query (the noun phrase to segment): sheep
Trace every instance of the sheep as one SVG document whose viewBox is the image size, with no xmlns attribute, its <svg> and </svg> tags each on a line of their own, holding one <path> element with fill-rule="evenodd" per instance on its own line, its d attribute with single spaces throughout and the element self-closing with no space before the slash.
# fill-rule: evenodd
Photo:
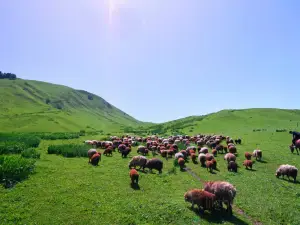
<svg viewBox="0 0 300 225">
<path fill-rule="evenodd" d="M 126 146 L 127 145 L 121 144 L 118 146 L 118 152 L 122 152 L 121 151 L 125 150 Z"/>
<path fill-rule="evenodd" d="M 122 150 L 121 153 L 122 158 L 126 158 L 127 156 L 131 151 L 132 150 L 128 147 L 126 147 L 125 150 Z"/>
<path fill-rule="evenodd" d="M 211 161 L 213 164 L 212 168 L 215 170 L 217 169 L 217 161 L 214 159 L 211 160 Z"/>
<path fill-rule="evenodd" d="M 104 150 L 103 154 L 107 156 L 108 155 L 112 156 L 112 147 L 110 146 Z"/>
<path fill-rule="evenodd" d="M 255 159 L 258 160 L 260 161 L 262 157 L 262 151 L 257 149 L 253 151 L 253 157 L 257 158 Z"/>
<path fill-rule="evenodd" d="M 131 180 L 131 184 L 135 184 L 134 183 L 138 184 L 139 176 L 139 175 L 136 169 L 131 169 L 129 173 L 130 178 Z"/>
<path fill-rule="evenodd" d="M 206 153 L 205 156 L 207 161 L 209 161 L 215 158 L 214 157 L 211 153 Z"/>
<path fill-rule="evenodd" d="M 187 157 L 187 152 L 188 151 L 184 150 L 179 151 L 183 154 L 185 160 Z"/>
<path fill-rule="evenodd" d="M 137 150 L 137 153 L 140 153 L 145 156 L 146 155 L 147 155 L 149 151 L 148 150 L 148 149 L 143 146 L 139 146 Z"/>
<path fill-rule="evenodd" d="M 218 150 L 214 149 L 212 151 L 213 156 L 216 157 L 217 155 L 217 151 Z"/>
<path fill-rule="evenodd" d="M 183 158 L 179 158 L 178 161 L 178 165 L 179 165 L 181 170 L 183 170 L 183 169 L 185 165 L 185 160 Z"/>
<path fill-rule="evenodd" d="M 98 164 L 101 159 L 101 153 L 96 152 L 91 158 L 91 164 L 94 166 L 98 166 Z"/>
<path fill-rule="evenodd" d="M 296 148 L 296 150 L 298 155 L 299 155 L 298 147 L 297 147 L 292 144 L 292 145 L 289 146 L 289 147 L 291 151 L 292 154 Z"/>
<path fill-rule="evenodd" d="M 219 145 L 216 146 L 215 151 L 216 149 L 219 154 L 220 152 L 223 153 L 224 147 L 224 146 L 219 144 Z M 226 148 L 226 150 L 227 150 L 227 149 Z"/>
<path fill-rule="evenodd" d="M 175 154 L 175 159 L 184 158 L 184 155 L 180 152 L 179 152 Z"/>
<path fill-rule="evenodd" d="M 287 176 L 290 181 L 290 176 L 294 179 L 294 183 L 296 183 L 296 176 L 297 178 L 298 169 L 294 166 L 286 164 L 282 165 L 280 165 L 278 169 L 276 171 L 275 175 L 278 179 L 281 175 L 283 179 L 285 175 Z"/>
<path fill-rule="evenodd" d="M 230 161 L 234 161 L 235 163 L 236 160 L 236 156 L 235 155 L 231 153 L 227 153 L 226 155 L 225 153 L 224 160 L 227 160 L 228 164 Z"/>
<path fill-rule="evenodd" d="M 248 152 L 245 152 L 245 157 L 247 160 L 251 160 L 252 154 Z"/>
<path fill-rule="evenodd" d="M 235 161 L 231 161 L 229 162 L 227 167 L 228 171 L 236 172 L 237 174 L 237 169 L 238 167 L 236 162 Z"/>
<path fill-rule="evenodd" d="M 246 168 L 247 170 L 249 166 L 252 171 L 252 168 L 253 162 L 250 160 L 244 160 L 243 164 Z"/>
<path fill-rule="evenodd" d="M 206 166 L 207 170 L 211 171 L 209 172 L 212 173 L 213 171 L 213 162 L 211 161 L 206 161 Z"/>
<path fill-rule="evenodd" d="M 208 153 L 208 148 L 206 147 L 202 147 L 198 153 L 204 153 L 204 154 Z"/>
<path fill-rule="evenodd" d="M 145 167 L 150 169 L 151 173 L 152 171 L 152 169 L 154 169 L 158 170 L 161 175 L 163 167 L 163 163 L 160 159 L 154 158 L 153 159 L 147 160 L 147 162 L 145 166 Z"/>
<path fill-rule="evenodd" d="M 131 167 L 137 168 L 135 167 L 139 166 L 139 171 L 142 167 L 143 168 L 143 172 L 144 171 L 146 163 L 147 163 L 147 158 L 144 156 L 134 156 L 129 163 L 129 169 L 131 169 Z"/>
<path fill-rule="evenodd" d="M 216 199 L 219 203 L 222 208 L 223 201 L 227 206 L 227 212 L 229 212 L 231 216 L 232 214 L 232 207 L 233 201 L 236 195 L 236 188 L 231 184 L 227 182 L 223 181 L 208 181 L 210 182 L 206 182 L 204 186 L 204 190 L 209 192 L 215 195 L 216 197 Z"/>
<path fill-rule="evenodd" d="M 167 151 L 167 157 L 171 156 L 169 157 L 172 158 L 172 156 L 173 156 L 175 152 L 173 148 L 168 150 Z"/>
<path fill-rule="evenodd" d="M 241 144 L 241 139 L 239 138 L 237 139 L 235 139 L 235 144 Z"/>
<path fill-rule="evenodd" d="M 89 164 L 91 162 L 91 158 L 96 152 L 97 154 L 97 150 L 95 149 L 90 149 L 89 151 L 88 149 L 87 155 L 88 153 L 89 161 L 88 160 Z"/>
<path fill-rule="evenodd" d="M 196 158 L 197 158 L 196 154 L 192 153 L 191 156 L 192 161 L 195 163 L 196 162 Z"/>
<path fill-rule="evenodd" d="M 198 160 L 203 168 L 205 165 L 206 157 L 204 153 L 200 153 L 198 156 Z"/>
<path fill-rule="evenodd" d="M 236 154 L 237 152 L 237 151 L 236 147 L 231 145 L 231 146 L 228 147 L 228 151 L 233 154 Z"/>
<path fill-rule="evenodd" d="M 213 194 L 203 189 L 193 189 L 189 191 L 188 191 L 184 194 L 184 198 L 185 202 L 189 202 L 192 203 L 192 209 L 194 209 L 194 204 L 196 204 L 198 206 L 199 212 L 203 213 L 205 209 L 206 210 L 214 210 L 214 205 L 216 198 L 217 197 Z"/>
</svg>

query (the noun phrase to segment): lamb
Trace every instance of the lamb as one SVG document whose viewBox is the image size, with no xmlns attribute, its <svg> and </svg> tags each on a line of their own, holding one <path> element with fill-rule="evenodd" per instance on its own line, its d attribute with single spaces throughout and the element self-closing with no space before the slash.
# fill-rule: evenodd
<svg viewBox="0 0 300 225">
<path fill-rule="evenodd" d="M 139 166 L 139 169 L 143 168 L 144 171 L 145 167 L 145 166 L 147 162 L 147 158 L 144 156 L 134 156 L 129 163 L 129 169 L 131 169 L 131 167 L 137 168 L 135 167 Z"/>
<path fill-rule="evenodd" d="M 228 171 L 236 172 L 237 174 L 237 169 L 238 167 L 236 162 L 235 161 L 231 161 L 229 162 L 227 167 Z"/>
<path fill-rule="evenodd" d="M 129 173 L 129 175 L 131 179 L 131 184 L 135 184 L 134 183 L 138 184 L 139 176 L 139 175 L 136 169 L 131 169 Z"/>
<path fill-rule="evenodd" d="M 282 165 L 280 165 L 280 166 L 276 171 L 275 175 L 278 179 L 281 175 L 283 179 L 285 175 L 287 176 L 290 181 L 290 176 L 294 179 L 294 183 L 296 183 L 296 176 L 297 178 L 298 169 L 294 166 L 286 164 Z"/>
<path fill-rule="evenodd" d="M 198 206 L 199 212 L 204 212 L 204 210 L 210 210 L 210 211 L 214 210 L 214 205 L 216 198 L 217 197 L 213 194 L 203 189 L 192 189 L 184 194 L 184 196 L 185 202 L 189 202 L 192 203 L 192 209 L 194 209 L 194 204 L 196 204 Z"/>
<path fill-rule="evenodd" d="M 150 169 L 151 173 L 152 171 L 152 169 L 154 169 L 158 170 L 161 175 L 163 167 L 163 163 L 160 159 L 154 158 L 153 159 L 147 160 L 147 162 L 145 166 L 145 167 Z"/>
<path fill-rule="evenodd" d="M 247 170 L 248 168 L 249 167 L 252 171 L 252 167 L 253 163 L 251 160 L 245 160 L 243 163 L 243 164 L 246 168 Z"/>
<path fill-rule="evenodd" d="M 181 170 L 183 170 L 183 169 L 185 165 L 185 160 L 183 158 L 179 158 L 178 161 L 178 165 L 179 165 Z"/>
<path fill-rule="evenodd" d="M 231 216 L 232 214 L 232 207 L 233 201 L 236 195 L 236 191 L 235 187 L 231 184 L 227 182 L 223 181 L 209 181 L 211 182 L 206 182 L 204 186 L 204 190 L 209 192 L 215 195 L 217 200 L 222 208 L 223 201 L 227 206 L 227 212 L 229 212 Z"/>
<path fill-rule="evenodd" d="M 253 157 L 257 158 L 255 159 L 258 160 L 260 161 L 262 157 L 262 151 L 257 149 L 253 151 Z"/>
<path fill-rule="evenodd" d="M 201 164 L 202 167 L 206 166 L 205 165 L 206 157 L 204 153 L 200 153 L 198 156 L 198 160 Z"/>
<path fill-rule="evenodd" d="M 252 154 L 248 152 L 245 152 L 245 157 L 247 160 L 251 160 Z"/>
<path fill-rule="evenodd" d="M 94 166 L 98 166 L 98 164 L 101 159 L 101 153 L 96 152 L 91 158 L 91 164 Z"/>
<path fill-rule="evenodd" d="M 234 161 L 235 163 L 236 160 L 236 156 L 235 155 L 231 153 L 227 153 L 226 155 L 225 153 L 224 160 L 227 160 L 228 164 L 230 161 Z"/>
</svg>

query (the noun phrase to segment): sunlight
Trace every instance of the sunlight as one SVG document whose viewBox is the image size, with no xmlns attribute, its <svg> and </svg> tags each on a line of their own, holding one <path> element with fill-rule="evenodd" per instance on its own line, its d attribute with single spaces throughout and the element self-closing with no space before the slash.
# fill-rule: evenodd
<svg viewBox="0 0 300 225">
<path fill-rule="evenodd" d="M 127 3 L 127 0 L 108 0 L 108 18 L 109 16 L 108 20 L 110 25 L 112 24 L 114 14 L 117 13 L 121 6 Z"/>
</svg>

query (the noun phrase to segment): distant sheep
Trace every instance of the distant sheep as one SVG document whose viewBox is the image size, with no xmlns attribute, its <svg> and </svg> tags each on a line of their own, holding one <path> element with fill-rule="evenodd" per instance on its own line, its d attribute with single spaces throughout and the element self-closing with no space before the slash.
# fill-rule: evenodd
<svg viewBox="0 0 300 225">
<path fill-rule="evenodd" d="M 150 169 L 151 173 L 153 168 L 154 169 L 155 169 L 159 171 L 159 173 L 162 173 L 163 166 L 163 162 L 159 159 L 155 158 L 148 160 L 145 166 L 145 167 Z"/>
<path fill-rule="evenodd" d="M 144 156 L 134 156 L 129 163 L 129 169 L 131 169 L 131 167 L 132 167 L 136 168 L 138 165 L 140 170 L 142 167 L 143 171 L 147 162 L 147 158 Z"/>
<path fill-rule="evenodd" d="M 235 187 L 231 184 L 227 182 L 223 181 L 209 181 L 211 182 L 206 182 L 204 186 L 204 190 L 209 192 L 215 195 L 216 196 L 216 200 L 218 201 L 221 207 L 222 207 L 222 202 L 226 204 L 227 206 L 227 210 L 232 216 L 232 207 L 233 201 L 236 195 L 236 191 Z"/>
<path fill-rule="evenodd" d="M 255 156 L 256 160 L 259 160 L 259 162 L 262 158 L 262 151 L 257 149 L 258 150 L 254 150 L 252 155 L 253 155 L 254 158 Z"/>
<path fill-rule="evenodd" d="M 248 152 L 245 152 L 245 157 L 247 160 L 251 160 L 252 154 Z"/>
<path fill-rule="evenodd" d="M 213 158 L 214 160 L 214 158 L 213 154 L 209 153 L 206 153 L 205 156 L 207 161 L 211 161 Z"/>
<path fill-rule="evenodd" d="M 121 151 L 121 154 L 122 158 L 126 158 L 127 156 L 131 151 L 132 150 L 128 147 L 126 147 L 125 150 Z"/>
<path fill-rule="evenodd" d="M 292 177 L 294 179 L 294 183 L 296 183 L 296 179 L 298 171 L 298 169 L 294 166 L 286 164 L 284 165 L 280 165 L 280 166 L 276 171 L 275 175 L 278 179 L 281 175 L 284 179 L 285 174 L 287 176 L 290 181 L 290 177 Z"/>
<path fill-rule="evenodd" d="M 243 164 L 246 168 L 247 170 L 248 168 L 249 167 L 252 171 L 252 167 L 253 163 L 251 160 L 245 160 L 243 163 Z"/>
<path fill-rule="evenodd" d="M 139 176 L 139 175 L 136 169 L 131 169 L 129 173 L 130 178 L 131 180 L 131 184 L 135 184 L 134 183 L 138 184 Z"/>
<path fill-rule="evenodd" d="M 148 155 L 148 151 L 149 153 L 148 149 L 143 146 L 139 146 L 137 150 L 137 153 L 139 153 L 145 156 L 146 155 Z"/>
<path fill-rule="evenodd" d="M 192 189 L 184 194 L 184 196 L 185 202 L 189 202 L 192 203 L 192 209 L 194 209 L 194 204 L 196 204 L 198 206 L 199 212 L 204 212 L 204 210 L 208 210 L 212 211 L 213 209 L 216 198 L 217 197 L 213 194 L 209 192 L 202 189 Z"/>
<path fill-rule="evenodd" d="M 206 155 L 202 153 L 201 152 L 198 156 L 198 160 L 203 168 L 204 166 L 205 168 Z"/>
<path fill-rule="evenodd" d="M 199 152 L 200 153 L 204 153 L 204 154 L 208 153 L 208 148 L 206 147 L 202 147 Z"/>
<path fill-rule="evenodd" d="M 227 153 L 224 157 L 224 161 L 225 159 L 229 164 L 230 161 L 234 161 L 235 162 L 236 160 L 236 156 L 235 155 L 231 153 Z"/>
<path fill-rule="evenodd" d="M 238 167 L 236 162 L 235 161 L 231 161 L 229 162 L 227 167 L 228 171 L 235 172 L 237 173 Z"/>
</svg>

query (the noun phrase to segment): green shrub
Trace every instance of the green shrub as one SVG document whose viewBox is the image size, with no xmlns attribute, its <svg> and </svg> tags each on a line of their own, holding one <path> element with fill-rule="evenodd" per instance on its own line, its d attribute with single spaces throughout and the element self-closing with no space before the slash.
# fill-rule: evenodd
<svg viewBox="0 0 300 225">
<path fill-rule="evenodd" d="M 53 154 L 62 155 L 65 157 L 87 157 L 87 151 L 91 148 L 88 146 L 83 144 L 79 145 L 73 144 L 65 144 L 61 145 L 50 145 L 48 148 L 48 154 Z"/>
<path fill-rule="evenodd" d="M 33 134 L 12 133 L 11 133 L 0 133 L 0 142 L 13 142 L 24 143 L 28 148 L 30 147 L 34 147 L 34 148 L 39 146 L 41 140 L 37 135 Z"/>
<path fill-rule="evenodd" d="M 16 183 L 21 181 L 25 179 L 34 171 L 35 165 L 35 160 L 33 159 L 27 159 L 22 157 L 18 155 L 10 155 L 8 156 L 0 156 L 0 181 L 6 188 L 11 187 Z"/>
<path fill-rule="evenodd" d="M 14 141 L 9 141 L 5 142 L 0 142 L 0 154 L 19 154 L 27 148 L 27 145 L 25 143 Z"/>
<path fill-rule="evenodd" d="M 25 158 L 33 158 L 38 159 L 40 158 L 40 154 L 39 151 L 38 153 L 36 149 L 32 148 L 27 148 L 29 149 L 24 149 L 26 150 L 22 151 L 21 156 Z"/>
</svg>

